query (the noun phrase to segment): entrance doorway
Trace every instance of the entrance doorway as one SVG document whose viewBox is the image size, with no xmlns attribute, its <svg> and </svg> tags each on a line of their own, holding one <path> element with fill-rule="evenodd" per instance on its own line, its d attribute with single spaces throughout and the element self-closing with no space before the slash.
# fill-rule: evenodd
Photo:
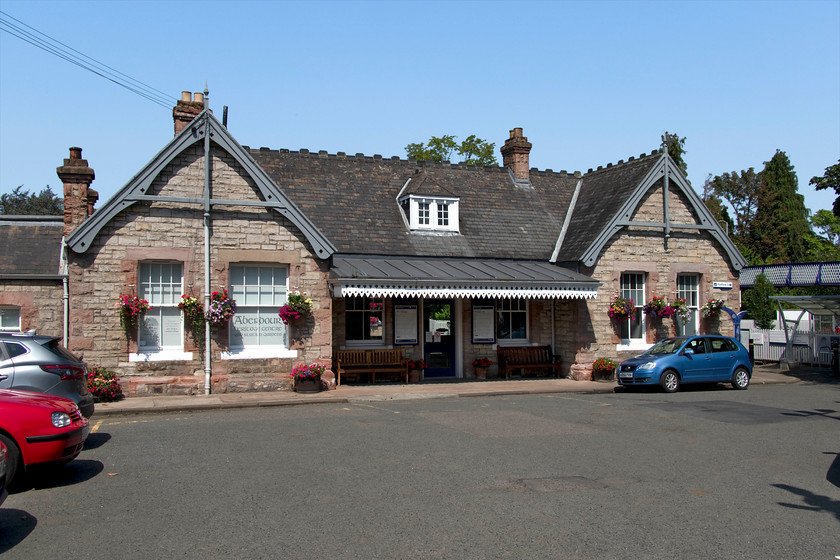
<svg viewBox="0 0 840 560">
<path fill-rule="evenodd" d="M 427 366 L 424 372 L 424 378 L 443 378 L 456 376 L 455 313 L 454 300 L 448 299 L 424 299 L 423 314 L 424 360 Z"/>
</svg>

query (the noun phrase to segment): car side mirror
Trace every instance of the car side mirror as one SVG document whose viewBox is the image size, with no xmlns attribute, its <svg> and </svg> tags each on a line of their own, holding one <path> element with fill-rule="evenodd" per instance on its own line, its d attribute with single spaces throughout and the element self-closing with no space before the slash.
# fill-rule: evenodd
<svg viewBox="0 0 840 560">
<path fill-rule="evenodd" d="M 685 348 L 687 349 L 684 349 L 683 354 L 686 355 L 690 356 L 694 354 L 695 353 L 693 349 L 689 348 Z"/>
</svg>

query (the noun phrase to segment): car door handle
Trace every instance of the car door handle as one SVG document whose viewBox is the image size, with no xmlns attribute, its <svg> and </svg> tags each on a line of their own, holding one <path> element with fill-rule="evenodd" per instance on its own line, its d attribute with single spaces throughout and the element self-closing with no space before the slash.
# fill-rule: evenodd
<svg viewBox="0 0 840 560">
<path fill-rule="evenodd" d="M 6 379 L 8 379 L 9 376 L 7 375 L 0 374 L 0 381 L 2 381 Z"/>
</svg>

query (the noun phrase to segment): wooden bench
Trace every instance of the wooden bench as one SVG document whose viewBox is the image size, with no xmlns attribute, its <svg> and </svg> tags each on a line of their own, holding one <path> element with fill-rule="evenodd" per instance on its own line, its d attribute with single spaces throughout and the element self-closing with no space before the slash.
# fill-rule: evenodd
<svg viewBox="0 0 840 560">
<path fill-rule="evenodd" d="M 404 382 L 408 383 L 408 368 L 407 361 L 402 355 L 402 350 L 375 349 L 371 350 L 335 350 L 334 358 L 336 378 L 336 386 L 340 386 L 342 373 L 349 374 L 369 374 L 371 384 L 375 383 L 376 373 L 399 373 Z"/>
<path fill-rule="evenodd" d="M 506 347 L 498 347 L 497 356 L 498 354 L 499 372 L 504 371 L 505 378 L 509 380 L 511 370 L 552 369 L 559 378 L 561 365 L 560 360 L 560 356 L 552 354 L 551 346 L 544 346 Z"/>
</svg>

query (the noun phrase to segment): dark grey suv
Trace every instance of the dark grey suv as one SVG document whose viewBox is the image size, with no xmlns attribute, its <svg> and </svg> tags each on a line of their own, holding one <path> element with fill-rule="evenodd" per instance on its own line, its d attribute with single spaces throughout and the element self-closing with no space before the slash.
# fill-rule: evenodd
<svg viewBox="0 0 840 560">
<path fill-rule="evenodd" d="M 47 336 L 19 333 L 0 333 L 0 389 L 11 389 L 44 393 L 67 398 L 76 403 L 84 416 L 89 419 L 94 411 L 94 400 L 88 389 L 87 382 L 87 371 L 84 363 L 61 345 L 58 338 Z"/>
</svg>

